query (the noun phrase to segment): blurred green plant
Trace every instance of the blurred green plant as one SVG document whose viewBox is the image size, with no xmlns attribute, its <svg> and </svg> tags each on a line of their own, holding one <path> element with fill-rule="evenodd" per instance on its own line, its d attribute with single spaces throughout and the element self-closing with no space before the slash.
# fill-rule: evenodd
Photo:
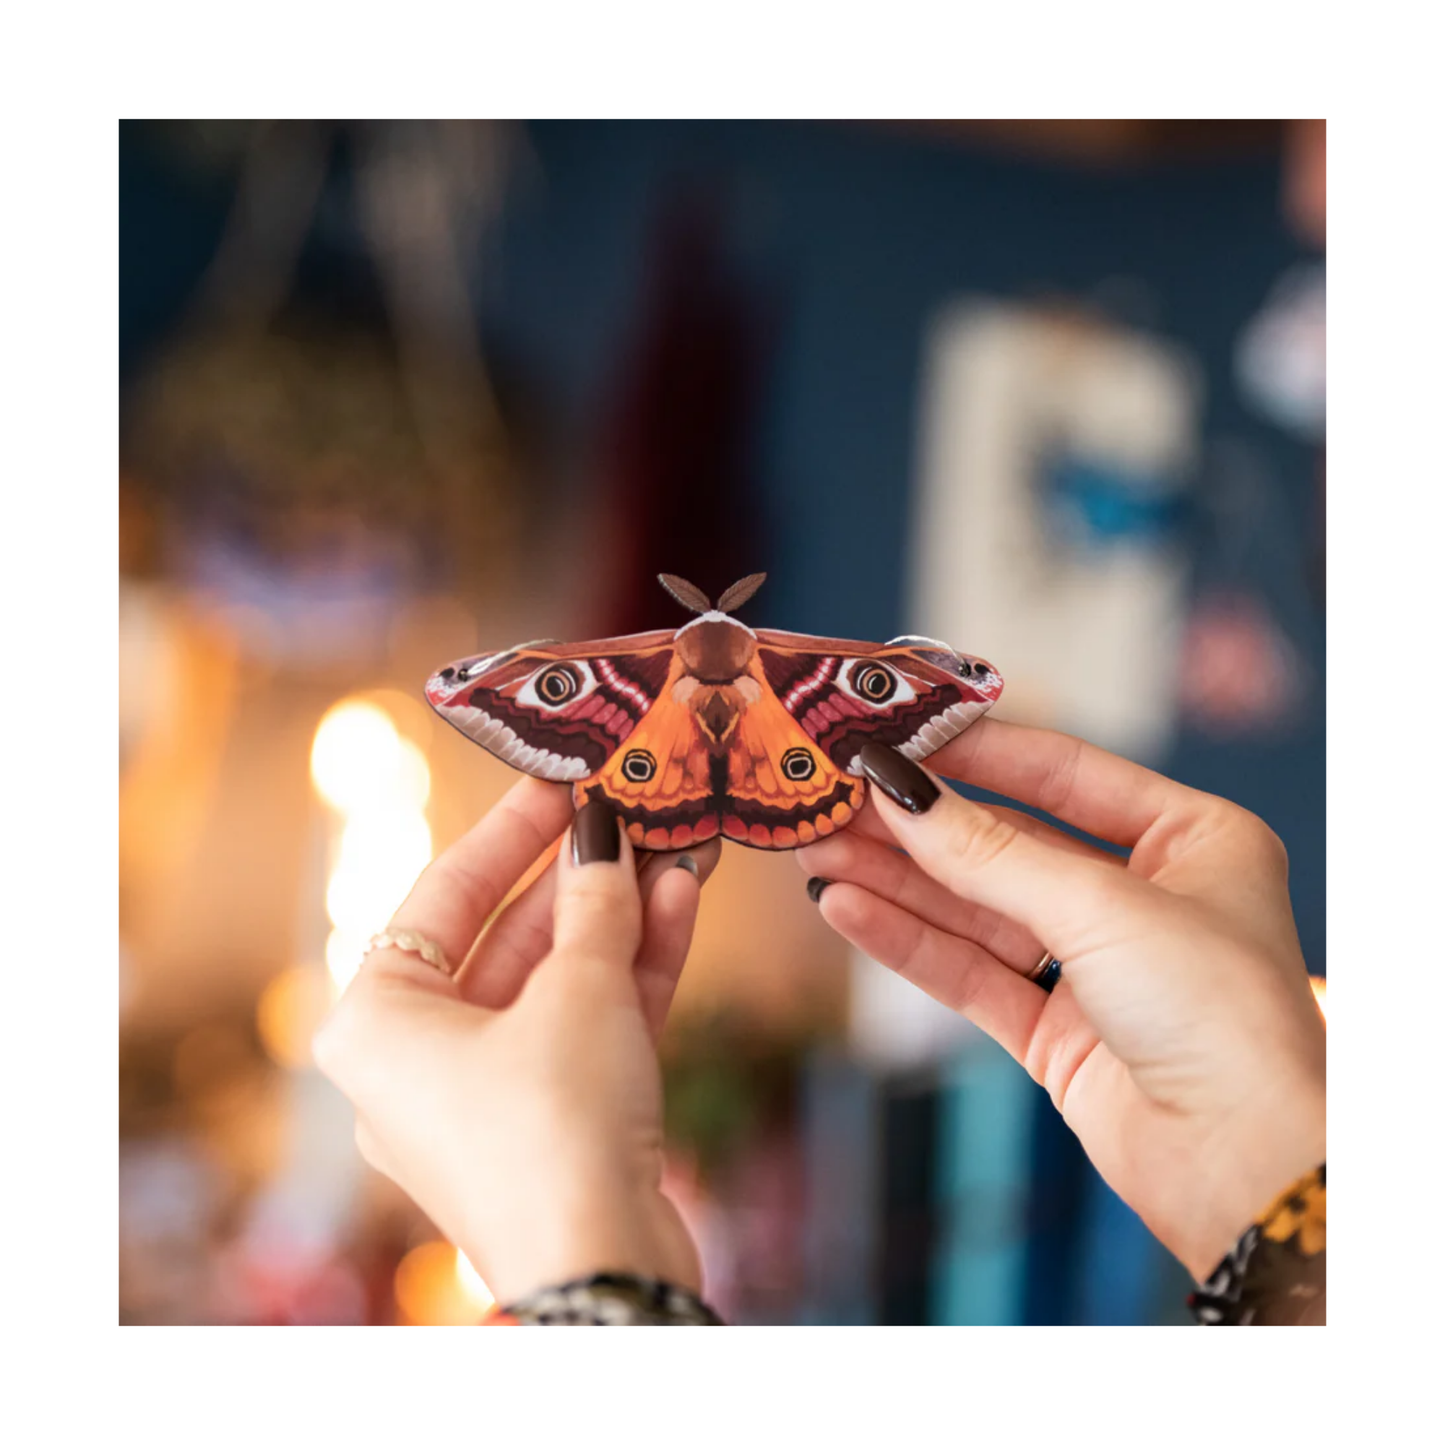
<svg viewBox="0 0 1445 1445">
<path fill-rule="evenodd" d="M 799 1066 L 816 1041 L 811 1032 L 782 1035 L 764 1030 L 734 1010 L 725 1010 L 675 1026 L 665 1037 L 662 1056 L 665 1096 L 664 1126 L 669 1143 L 691 1155 L 703 1180 L 714 1181 L 752 1140 L 789 1119 L 795 1107 Z"/>
</svg>

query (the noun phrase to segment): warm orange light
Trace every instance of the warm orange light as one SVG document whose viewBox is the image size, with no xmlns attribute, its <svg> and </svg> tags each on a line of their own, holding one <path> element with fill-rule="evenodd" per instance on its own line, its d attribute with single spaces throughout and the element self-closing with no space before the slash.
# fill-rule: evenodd
<svg viewBox="0 0 1445 1445">
<path fill-rule="evenodd" d="M 258 1000 L 256 1017 L 258 1034 L 268 1056 L 285 1068 L 302 1068 L 310 1065 L 312 1036 L 331 1006 L 333 996 L 327 973 L 317 965 L 289 968 L 271 979 Z"/>
<path fill-rule="evenodd" d="M 318 791 L 333 808 L 345 815 L 420 809 L 428 799 L 430 776 L 422 749 L 399 733 L 392 717 L 376 702 L 361 698 L 347 698 L 332 707 L 318 724 L 311 755 L 311 776 Z"/>
<path fill-rule="evenodd" d="M 1321 977 L 1310 976 L 1310 984 L 1322 1016 L 1325 1015 L 1326 1009 L 1325 1001 L 1326 991 L 1326 980 Z"/>
<path fill-rule="evenodd" d="M 455 1271 L 458 1282 L 468 1298 L 484 1312 L 492 1306 L 495 1301 L 491 1292 L 465 1254 L 457 1249 L 456 1254 Z"/>
<path fill-rule="evenodd" d="M 312 782 L 334 815 L 330 869 L 324 901 L 332 927 L 324 955 L 335 992 L 344 988 L 358 968 L 366 941 L 384 926 L 432 855 L 432 837 L 424 810 L 430 791 L 430 771 L 420 746 L 400 732 L 388 706 L 410 701 L 385 693 L 345 698 L 327 711 L 317 728 L 311 756 Z M 416 731 L 415 719 L 406 719 L 409 730 Z"/>
<path fill-rule="evenodd" d="M 359 699 L 346 699 L 332 707 L 323 717 L 315 733 L 310 763 L 312 779 L 319 793 L 337 811 L 346 813 L 365 798 L 373 784 L 368 773 L 378 756 L 389 757 L 395 753 L 400 740 L 395 727 L 387 713 L 376 704 Z"/>
<path fill-rule="evenodd" d="M 491 1303 L 491 1296 L 468 1262 L 464 1270 L 460 1253 L 446 1241 L 434 1241 L 415 1247 L 401 1261 L 395 1274 L 394 1290 L 403 1323 L 414 1325 L 476 1325 Z M 468 1273 L 476 1282 L 474 1286 L 467 1277 Z"/>
<path fill-rule="evenodd" d="M 341 833 L 326 894 L 326 909 L 333 924 L 342 931 L 366 935 L 381 929 L 431 857 L 432 839 L 425 817 L 419 811 L 399 811 L 347 822 Z"/>
<path fill-rule="evenodd" d="M 328 936 L 325 947 L 326 966 L 335 992 L 338 996 L 348 985 L 359 969 L 363 955 L 372 935 L 366 931 L 350 932 L 334 927 Z"/>
</svg>

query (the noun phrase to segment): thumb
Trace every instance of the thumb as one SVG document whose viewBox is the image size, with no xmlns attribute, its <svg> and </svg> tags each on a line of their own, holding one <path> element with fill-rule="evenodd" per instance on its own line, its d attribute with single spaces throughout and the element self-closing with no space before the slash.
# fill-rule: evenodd
<svg viewBox="0 0 1445 1445">
<path fill-rule="evenodd" d="M 642 904 L 632 848 L 613 809 L 603 800 L 592 800 L 577 812 L 559 855 L 552 963 L 569 968 L 596 964 L 630 970 L 642 941 Z"/>
<path fill-rule="evenodd" d="M 873 787 L 874 804 L 880 819 L 920 868 L 959 896 L 1024 924 L 1054 955 L 1071 961 L 1107 942 L 1106 933 L 1126 909 L 1142 903 L 1141 882 L 1113 864 L 1056 847 L 1016 827 L 1009 820 L 941 786 L 931 774 L 893 748 L 870 743 L 860 751 L 859 763 Z"/>
</svg>

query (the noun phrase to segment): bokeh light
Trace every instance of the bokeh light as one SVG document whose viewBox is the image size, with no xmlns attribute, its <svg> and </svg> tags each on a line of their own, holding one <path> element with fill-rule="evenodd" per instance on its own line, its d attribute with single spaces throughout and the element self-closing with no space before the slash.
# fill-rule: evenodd
<svg viewBox="0 0 1445 1445">
<path fill-rule="evenodd" d="M 484 1312 L 494 1304 L 494 1296 L 469 1259 L 462 1251 L 456 1250 L 455 1273 L 463 1292 Z"/>
<path fill-rule="evenodd" d="M 311 755 L 311 776 L 318 791 L 330 806 L 342 815 L 372 814 L 424 807 L 429 793 L 430 775 L 424 755 L 414 742 L 401 736 L 391 716 L 377 703 L 361 698 L 347 698 L 329 710 L 317 728 Z"/>
<path fill-rule="evenodd" d="M 368 939 L 385 925 L 432 855 L 432 834 L 424 811 L 431 787 L 430 769 L 421 748 L 399 730 L 381 695 L 347 697 L 328 710 L 317 727 L 311 754 L 312 783 L 333 814 L 325 908 L 333 926 L 325 947 L 327 969 L 336 992 L 345 987 L 357 970 Z"/>
<path fill-rule="evenodd" d="M 349 932 L 334 927 L 328 936 L 325 948 L 326 966 L 336 992 L 344 990 L 359 969 L 362 957 L 371 935 L 364 932 Z"/>
<path fill-rule="evenodd" d="M 446 1241 L 438 1240 L 419 1245 L 404 1256 L 396 1270 L 394 1292 L 402 1323 L 417 1325 L 474 1325 L 479 1323 L 492 1301 L 490 1293 L 460 1253 Z"/>
<path fill-rule="evenodd" d="M 278 972 L 263 989 L 256 1008 L 257 1032 L 269 1057 L 284 1068 L 295 1069 L 307 1067 L 311 1062 L 311 1040 L 332 1002 L 331 988 L 325 971 L 313 965 L 301 965 Z"/>
</svg>

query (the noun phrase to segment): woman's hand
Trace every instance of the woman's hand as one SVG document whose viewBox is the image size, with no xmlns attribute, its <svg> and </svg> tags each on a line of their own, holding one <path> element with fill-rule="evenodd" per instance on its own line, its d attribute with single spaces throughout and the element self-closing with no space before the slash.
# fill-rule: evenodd
<svg viewBox="0 0 1445 1445">
<path fill-rule="evenodd" d="M 556 841 L 573 815 L 568 788 L 526 779 L 423 873 L 390 926 L 423 934 L 464 965 L 452 980 L 411 954 L 390 947 L 371 954 L 314 1041 L 316 1062 L 357 1107 L 357 1142 L 368 1162 L 398 1183 L 469 1258 L 501 1301 L 605 1268 L 661 1277 L 696 1290 L 700 1282 L 696 1250 L 672 1204 L 660 1192 L 663 1137 L 657 1043 L 691 939 L 701 883 L 718 861 L 717 841 L 684 854 L 651 855 L 639 866 L 612 813 L 593 804 L 578 814 L 554 861 L 482 932 L 507 894 Z"/>
<path fill-rule="evenodd" d="M 845 938 L 989 1032 L 1045 1087 L 1105 1179 L 1199 1280 L 1206 1278 L 1257 1214 L 1302 1174 L 1325 1160 L 1325 1032 L 1308 981 L 1289 902 L 1286 853 L 1277 837 L 1249 812 L 1069 737 L 984 719 L 929 761 L 942 773 L 1033 805 L 1101 839 L 1131 848 L 1127 862 L 1015 811 L 966 801 L 889 748 L 864 749 L 872 803 L 852 828 L 799 852 L 799 863 L 832 886 L 810 885 L 829 924 Z M 1026 978 L 1048 950 L 1064 963 L 1060 984 L 1049 994 Z"/>
</svg>

